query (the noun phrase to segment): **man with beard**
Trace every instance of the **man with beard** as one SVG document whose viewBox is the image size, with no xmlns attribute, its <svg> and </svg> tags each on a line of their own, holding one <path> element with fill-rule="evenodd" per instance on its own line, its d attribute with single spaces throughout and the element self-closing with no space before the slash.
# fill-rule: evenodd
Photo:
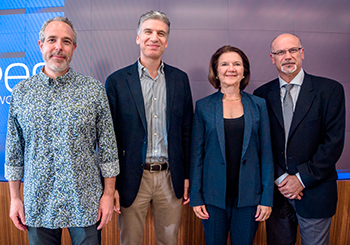
<svg viewBox="0 0 350 245">
<path fill-rule="evenodd" d="M 69 66 L 72 59 L 73 53 L 77 46 L 77 36 L 72 24 L 66 17 L 56 17 L 45 22 L 41 29 L 39 44 L 45 64 L 40 73 L 18 83 L 13 90 L 9 114 L 6 148 L 5 171 L 5 176 L 9 183 L 11 199 L 10 216 L 15 226 L 22 231 L 27 230 L 30 244 L 60 244 L 62 228 L 68 228 L 73 244 L 101 244 L 101 229 L 110 221 L 113 214 L 114 202 L 115 180 L 119 170 L 116 141 L 107 97 L 103 85 L 97 80 L 75 72 Z M 20 196 L 21 178 L 24 178 L 24 205 Z M 104 190 L 102 185 L 101 174 L 104 178 Z"/>
<path fill-rule="evenodd" d="M 298 224 L 300 229 L 301 243 L 308 245 L 321 245 L 330 243 L 330 228 L 332 217 L 335 213 L 337 201 L 337 173 L 335 165 L 341 154 L 344 143 L 345 121 L 345 103 L 343 86 L 336 81 L 307 74 L 302 68 L 302 61 L 304 57 L 304 49 L 299 38 L 292 34 L 281 34 L 272 41 L 270 58 L 278 71 L 279 77 L 257 89 L 254 94 L 266 99 L 270 121 L 272 144 L 275 167 L 275 196 L 272 214 L 266 222 L 268 245 L 274 245 L 295 244 Z"/>
</svg>

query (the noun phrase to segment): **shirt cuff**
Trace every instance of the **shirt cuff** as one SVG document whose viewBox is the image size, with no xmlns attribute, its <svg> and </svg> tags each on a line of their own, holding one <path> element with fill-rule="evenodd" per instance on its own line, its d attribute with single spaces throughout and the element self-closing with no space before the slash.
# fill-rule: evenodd
<svg viewBox="0 0 350 245">
<path fill-rule="evenodd" d="M 24 166 L 19 167 L 15 166 L 10 166 L 5 164 L 5 179 L 11 181 L 15 181 L 22 180 L 22 179 L 24 175 Z"/>
<path fill-rule="evenodd" d="M 305 188 L 305 184 L 304 186 L 302 179 L 301 181 L 300 173 L 299 172 L 295 174 L 304 188 Z"/>
<path fill-rule="evenodd" d="M 275 184 L 278 185 L 288 176 L 288 173 L 285 173 L 283 174 L 274 181 Z"/>
<path fill-rule="evenodd" d="M 114 162 L 111 162 L 100 164 L 100 168 L 102 176 L 105 178 L 116 177 L 119 173 L 120 171 L 119 166 L 119 162 L 118 160 Z"/>
</svg>

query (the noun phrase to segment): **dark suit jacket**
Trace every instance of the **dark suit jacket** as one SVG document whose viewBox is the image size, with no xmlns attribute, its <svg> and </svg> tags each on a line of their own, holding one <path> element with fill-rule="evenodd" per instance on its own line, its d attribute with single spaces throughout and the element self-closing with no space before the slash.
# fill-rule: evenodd
<svg viewBox="0 0 350 245">
<path fill-rule="evenodd" d="M 197 101 L 195 115 L 193 120 L 191 150 L 190 185 L 190 202 L 191 206 L 197 206 L 207 204 L 225 209 L 226 193 L 226 154 L 225 143 L 224 121 L 223 116 L 222 93 L 219 91 L 201 100 Z M 260 98 L 246 93 L 242 91 L 242 101 L 244 112 L 244 135 L 239 176 L 238 207 L 253 206 L 260 204 L 266 206 L 272 206 L 273 202 L 273 165 L 269 121 L 265 101 Z"/>
<path fill-rule="evenodd" d="M 278 78 L 258 88 L 253 94 L 265 98 L 269 113 L 271 130 L 272 144 L 275 166 L 275 178 L 277 178 L 286 172 L 293 175 L 299 172 L 302 180 L 305 186 L 304 195 L 300 201 L 296 201 L 296 210 L 299 215 L 306 218 L 321 218 L 334 216 L 337 202 L 337 174 L 335 165 L 341 154 L 344 143 L 345 121 L 345 103 L 343 87 L 340 83 L 329 79 L 305 74 L 304 80 L 298 97 L 289 135 L 287 149 L 287 165 L 285 162 L 284 150 L 285 144 L 285 140 L 279 82 Z M 275 191 L 275 201 L 274 206 L 281 206 L 284 197 L 277 191 Z"/>
<path fill-rule="evenodd" d="M 119 191 L 121 207 L 128 207 L 132 204 L 138 192 L 143 172 L 146 157 L 147 141 L 147 125 L 145 113 L 145 109 L 138 69 L 138 62 L 119 70 L 110 75 L 106 81 L 106 89 L 110 104 L 114 126 L 117 141 L 120 167 L 120 173 L 117 177 L 116 189 Z M 176 68 L 165 64 L 164 69 L 166 81 L 167 105 L 166 125 L 168 136 L 168 154 L 169 164 L 174 190 L 177 198 L 182 198 L 184 190 L 184 179 L 189 177 L 189 164 L 190 144 L 191 128 L 193 112 L 193 107 L 191 93 L 187 74 Z"/>
</svg>

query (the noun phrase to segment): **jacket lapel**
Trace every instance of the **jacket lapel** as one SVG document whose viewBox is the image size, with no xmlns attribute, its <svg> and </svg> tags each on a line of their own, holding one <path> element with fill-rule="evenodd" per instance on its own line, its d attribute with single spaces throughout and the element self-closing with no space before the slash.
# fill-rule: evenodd
<svg viewBox="0 0 350 245">
<path fill-rule="evenodd" d="M 281 101 L 280 92 L 279 81 L 280 80 L 276 79 L 271 87 L 271 89 L 265 98 L 268 102 L 268 103 L 271 107 L 271 109 L 273 112 L 278 121 L 282 128 L 284 128 L 283 118 Z"/>
<path fill-rule="evenodd" d="M 296 106 L 291 125 L 289 137 L 290 137 L 306 115 L 310 108 L 315 97 L 315 93 L 313 91 L 313 85 L 311 79 L 309 75 L 305 73 L 305 75 L 304 80 L 299 93 Z"/>
<path fill-rule="evenodd" d="M 246 152 L 250 141 L 252 129 L 252 109 L 248 99 L 249 99 L 247 95 L 242 91 L 242 101 L 244 113 L 244 129 L 243 144 L 241 157 L 243 158 Z"/>
<path fill-rule="evenodd" d="M 166 103 L 167 109 L 166 111 L 167 113 L 166 117 L 167 133 L 169 130 L 171 120 L 170 119 L 171 112 L 173 108 L 174 95 L 175 91 L 175 86 L 176 82 L 174 76 L 172 68 L 165 64 L 164 65 L 164 70 L 166 82 L 166 99 L 167 105 Z"/>
<path fill-rule="evenodd" d="M 224 128 L 223 109 L 223 105 L 222 101 L 223 95 L 219 90 L 216 95 L 217 95 L 217 99 L 215 101 L 215 121 L 218 139 L 222 155 L 223 159 L 225 159 L 225 163 L 226 163 L 225 144 L 225 133 Z"/>
<path fill-rule="evenodd" d="M 127 81 L 130 89 L 133 96 L 132 96 L 136 105 L 138 113 L 141 119 L 144 129 L 147 130 L 147 125 L 145 113 L 145 109 L 142 92 L 140 78 L 139 80 L 138 66 L 138 62 L 137 62 L 129 69 L 128 74 Z"/>
</svg>

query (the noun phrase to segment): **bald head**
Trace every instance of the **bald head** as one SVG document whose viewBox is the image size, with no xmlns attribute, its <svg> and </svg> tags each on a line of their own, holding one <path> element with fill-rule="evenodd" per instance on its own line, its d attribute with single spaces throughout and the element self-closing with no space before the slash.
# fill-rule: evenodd
<svg viewBox="0 0 350 245">
<path fill-rule="evenodd" d="M 301 44 L 300 38 L 293 34 L 285 33 L 280 35 L 273 39 L 271 43 L 271 50 L 270 57 L 273 63 L 276 67 L 279 73 L 280 77 L 288 83 L 299 73 L 302 67 L 302 61 L 304 58 L 304 50 Z"/>
<path fill-rule="evenodd" d="M 273 39 L 270 45 L 272 53 L 273 52 L 277 50 L 273 50 L 273 46 L 275 42 L 280 42 L 284 40 L 289 39 L 297 40 L 299 47 L 301 47 L 302 46 L 300 38 L 296 35 L 294 34 L 288 33 L 284 33 L 279 35 Z"/>
</svg>

